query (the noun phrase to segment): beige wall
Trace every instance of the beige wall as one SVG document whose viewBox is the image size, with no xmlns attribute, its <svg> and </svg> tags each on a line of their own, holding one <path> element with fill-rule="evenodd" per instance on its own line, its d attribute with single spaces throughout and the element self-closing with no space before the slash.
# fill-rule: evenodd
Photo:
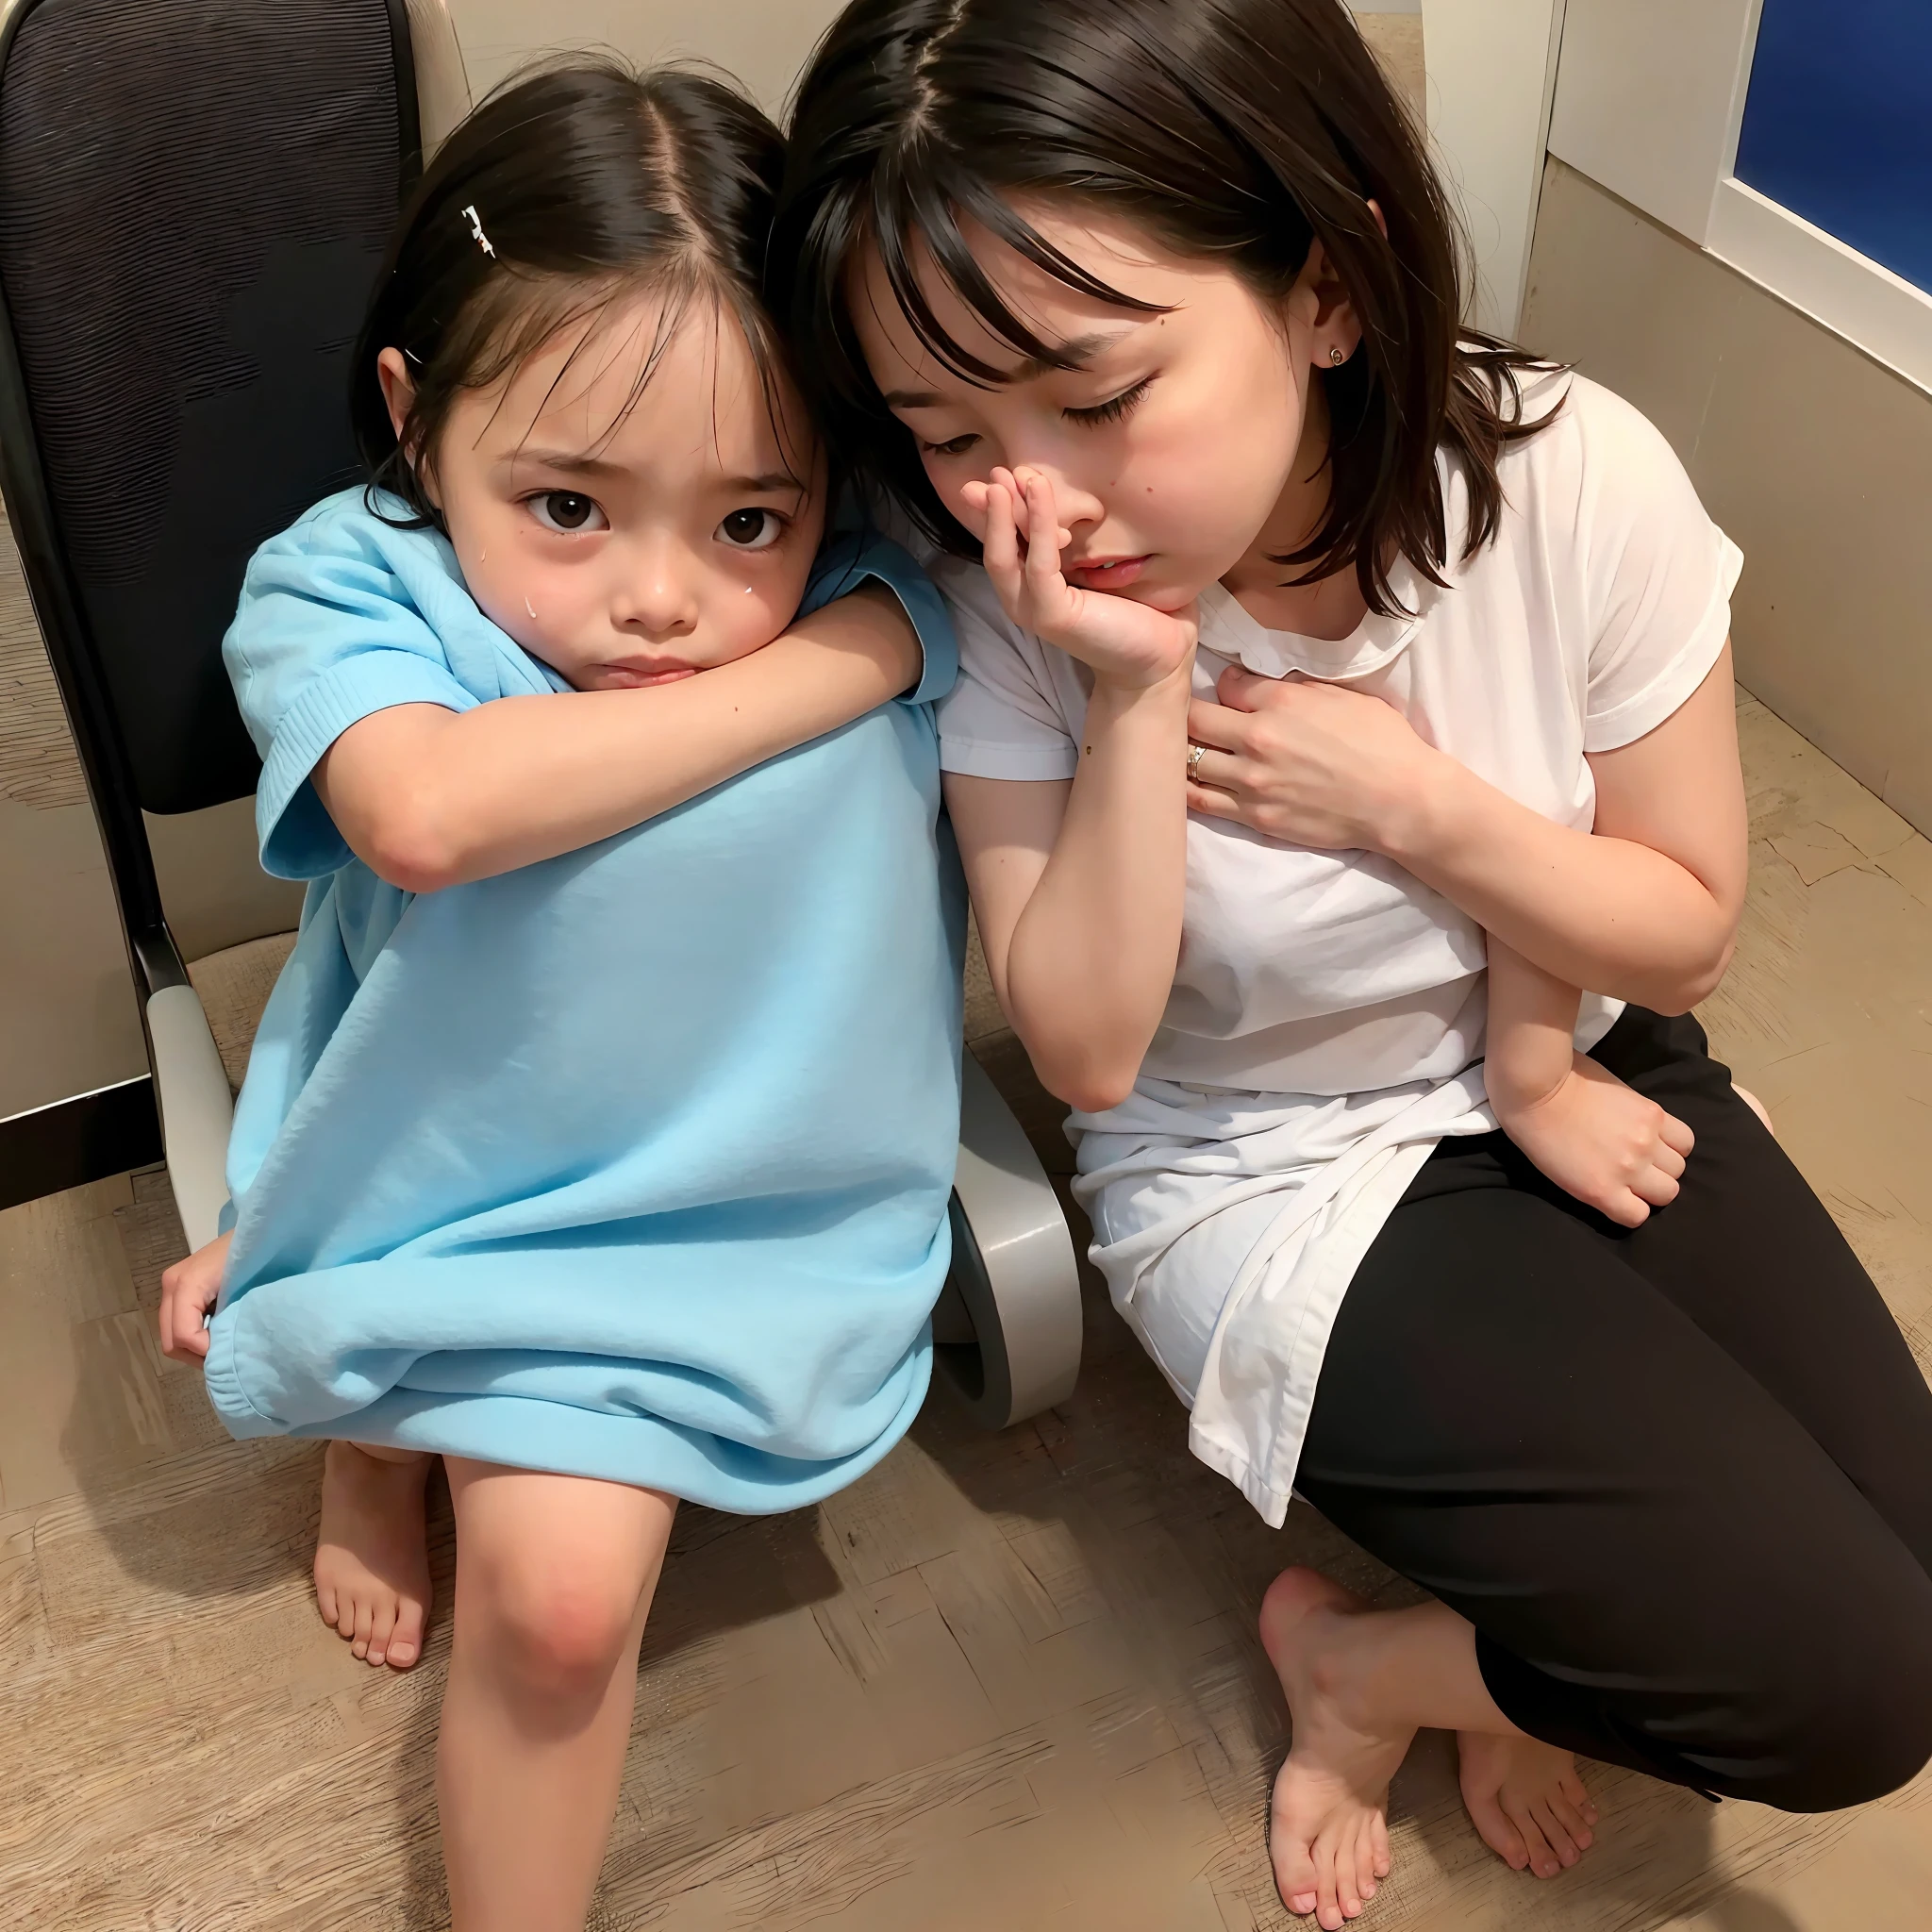
<svg viewBox="0 0 1932 1932">
<path fill-rule="evenodd" d="M 812 44 L 840 10 L 841 0 L 449 0 L 474 91 L 480 94 L 532 54 L 555 48 L 607 46 L 640 63 L 681 56 L 708 58 L 740 77 L 767 108 L 775 114 Z"/>
<path fill-rule="evenodd" d="M 1552 158 L 1543 189 L 1523 324 L 1524 340 L 1617 390 L 1655 420 L 1683 458 L 1710 512 L 1743 548 L 1747 564 L 1733 608 L 1739 675 L 1750 691 L 1922 830 L 1932 832 L 1932 397 Z"/>
</svg>

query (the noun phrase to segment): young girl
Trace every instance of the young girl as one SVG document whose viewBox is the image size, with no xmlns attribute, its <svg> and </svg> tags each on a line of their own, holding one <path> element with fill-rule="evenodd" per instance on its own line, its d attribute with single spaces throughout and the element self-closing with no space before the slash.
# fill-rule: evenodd
<svg viewBox="0 0 1932 1932">
<path fill-rule="evenodd" d="M 444 145 L 406 211 L 359 345 L 355 425 L 374 482 L 325 501 L 254 558 L 225 656 L 264 763 L 258 802 L 264 865 L 311 882 L 298 942 L 262 1018 L 230 1145 L 233 1242 L 208 1329 L 219 1254 L 175 1271 L 161 1317 L 171 1354 L 203 1357 L 209 1394 L 233 1433 L 328 1437 L 316 1583 L 323 1614 L 374 1663 L 417 1657 L 428 1590 L 421 1497 L 430 1457 L 445 1458 L 458 1527 L 457 1616 L 437 1774 L 452 1908 L 458 1932 L 581 1925 L 613 1812 L 630 1722 L 638 1645 L 678 1497 L 738 1512 L 791 1509 L 851 1482 L 900 1439 L 924 1395 L 958 1124 L 958 923 L 943 904 L 932 699 L 951 679 L 950 625 L 916 565 L 881 541 L 824 538 L 828 473 L 758 300 L 781 143 L 758 111 L 710 79 L 586 65 L 539 75 L 487 102 Z"/>
<path fill-rule="evenodd" d="M 1607 392 L 1464 332 L 1450 221 L 1416 136 L 1335 0 L 857 0 L 827 37 L 801 90 L 774 252 L 783 306 L 838 441 L 944 549 L 963 673 L 941 720 L 947 793 L 996 991 L 1046 1084 L 1070 1102 L 1095 1253 L 1118 1307 L 1191 1412 L 1191 1447 L 1278 1524 L 1295 1491 L 1439 1601 L 1381 1614 L 1306 1570 L 1283 1573 L 1259 1618 L 1294 1724 L 1271 1817 L 1275 1877 L 1290 1907 L 1339 1927 L 1389 1871 L 1386 1788 L 1419 1725 L 1457 1729 L 1471 1816 L 1510 1863 L 1553 1874 L 1591 1841 L 1574 1751 L 1793 1809 L 1848 1805 L 1903 1783 L 1932 1751 L 1932 1395 L 1835 1226 L 1683 1017 L 1728 961 L 1746 875 L 1726 630 L 1738 559 L 1652 427 Z M 1490 1088 L 1522 1154 L 1484 1106 L 1485 934 L 1498 1008 Z"/>
</svg>

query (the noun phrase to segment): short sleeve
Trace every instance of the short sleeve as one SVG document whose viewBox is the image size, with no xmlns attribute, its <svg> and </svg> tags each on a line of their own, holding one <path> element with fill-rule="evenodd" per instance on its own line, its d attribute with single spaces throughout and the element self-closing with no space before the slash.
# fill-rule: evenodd
<svg viewBox="0 0 1932 1932">
<path fill-rule="evenodd" d="M 257 792 L 257 822 L 263 869 L 277 877 L 317 878 L 341 868 L 352 856 L 309 781 L 318 759 L 346 728 L 373 713 L 397 705 L 426 703 L 461 712 L 479 701 L 454 675 L 438 634 L 412 603 L 378 548 L 359 541 L 341 522 L 313 513 L 258 550 L 248 568 L 236 618 L 224 641 L 224 656 L 242 717 L 264 764 Z"/>
<path fill-rule="evenodd" d="M 880 581 L 897 596 L 921 642 L 924 668 L 918 684 L 899 701 L 913 706 L 935 705 L 954 686 L 958 666 L 955 628 L 945 605 L 922 565 L 900 545 L 872 531 L 848 531 L 829 539 L 816 562 L 800 614 L 816 610 L 857 589 L 869 579 Z"/>
<path fill-rule="evenodd" d="M 1583 464 L 1578 534 L 1584 541 L 1591 640 L 1587 680 L 1585 751 L 1605 752 L 1632 743 L 1666 721 L 1693 694 L 1715 664 L 1731 631 L 1730 598 L 1742 568 L 1742 555 L 1707 513 L 1680 461 L 1659 432 L 1637 410 L 1601 388 L 1574 379 L 1565 408 L 1577 412 Z"/>
<path fill-rule="evenodd" d="M 1055 676 L 1048 648 L 1008 620 L 982 568 L 950 558 L 934 568 L 955 621 L 959 649 L 959 678 L 940 712 L 941 770 L 968 776 L 1039 781 L 1071 778 L 1077 768 L 1076 724 L 1067 716 L 1067 694 Z"/>
</svg>

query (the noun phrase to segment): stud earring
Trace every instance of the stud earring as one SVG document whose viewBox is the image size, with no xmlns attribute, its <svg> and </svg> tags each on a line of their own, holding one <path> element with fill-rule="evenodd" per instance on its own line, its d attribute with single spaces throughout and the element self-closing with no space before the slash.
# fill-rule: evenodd
<svg viewBox="0 0 1932 1932">
<path fill-rule="evenodd" d="M 1339 346 L 1331 346 L 1329 353 L 1329 358 L 1331 364 L 1338 367 L 1343 364 L 1347 358 L 1343 350 Z"/>
</svg>

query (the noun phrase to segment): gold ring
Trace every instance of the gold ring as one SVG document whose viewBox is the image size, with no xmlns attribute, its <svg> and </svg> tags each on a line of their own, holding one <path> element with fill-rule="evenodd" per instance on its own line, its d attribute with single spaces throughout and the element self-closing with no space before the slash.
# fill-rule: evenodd
<svg viewBox="0 0 1932 1932">
<path fill-rule="evenodd" d="M 1190 778 L 1197 777 L 1199 765 L 1206 755 L 1207 747 L 1191 741 L 1187 758 L 1187 773 Z"/>
</svg>

